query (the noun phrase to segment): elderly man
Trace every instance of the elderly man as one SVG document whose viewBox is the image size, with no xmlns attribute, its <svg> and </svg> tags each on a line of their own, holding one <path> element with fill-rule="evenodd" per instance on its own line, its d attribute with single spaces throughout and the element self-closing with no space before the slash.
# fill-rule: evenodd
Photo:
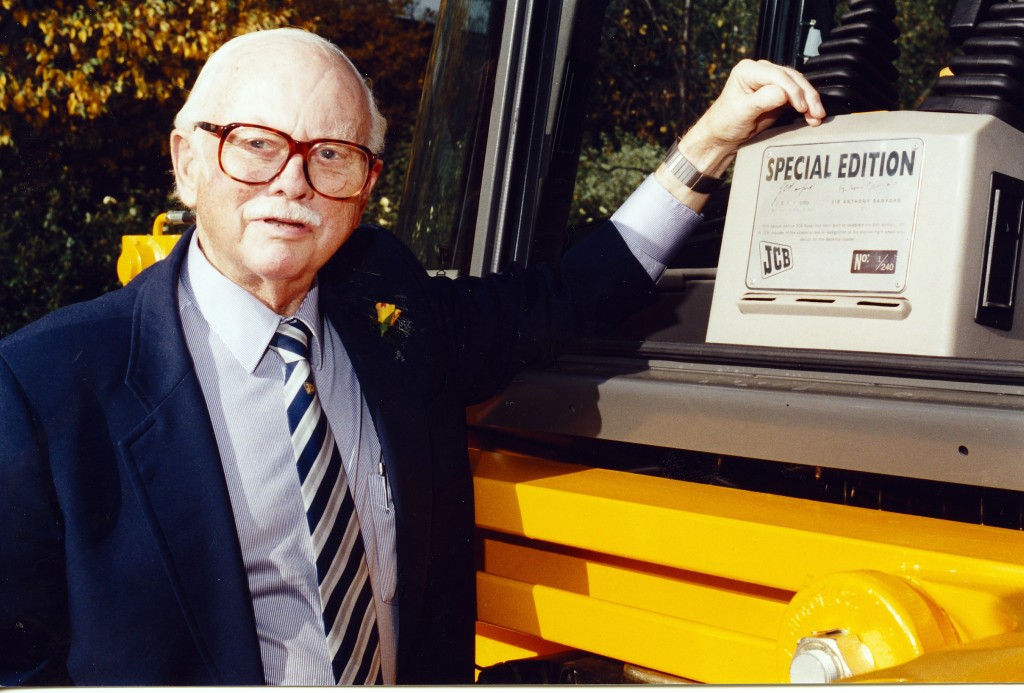
<svg viewBox="0 0 1024 693">
<path fill-rule="evenodd" d="M 196 229 L 184 236 L 172 255 L 117 292 L 55 313 L 0 342 L 0 684 L 220 684 L 455 683 L 472 681 L 474 607 L 471 479 L 465 451 L 464 407 L 493 394 L 522 366 L 549 363 L 560 343 L 634 310 L 652 295 L 656 278 L 704 202 L 699 176 L 720 176 L 739 146 L 789 103 L 815 125 L 825 114 L 814 90 L 797 72 L 747 60 L 733 72 L 721 98 L 683 139 L 671 157 L 606 226 L 568 253 L 558 269 L 516 269 L 484 279 L 429 279 L 407 250 L 386 233 L 357 225 L 378 175 L 384 126 L 368 88 L 342 53 L 328 42 L 296 29 L 239 36 L 210 58 L 174 125 L 171 148 L 179 198 L 196 212 Z"/>
</svg>

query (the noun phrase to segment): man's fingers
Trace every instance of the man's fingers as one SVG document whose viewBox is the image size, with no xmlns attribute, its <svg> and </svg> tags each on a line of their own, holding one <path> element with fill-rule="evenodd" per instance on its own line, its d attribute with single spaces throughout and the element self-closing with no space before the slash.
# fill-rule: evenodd
<svg viewBox="0 0 1024 693">
<path fill-rule="evenodd" d="M 764 101 L 757 101 L 759 105 L 763 103 L 768 111 L 787 103 L 804 116 L 807 123 L 811 125 L 818 125 L 826 115 L 820 96 L 803 74 L 793 68 L 776 65 L 767 61 L 752 61 L 746 60 L 737 65 L 736 77 L 740 89 L 751 95 L 759 95 L 764 92 Z M 778 89 L 785 95 L 782 101 L 778 102 L 779 94 Z"/>
<path fill-rule="evenodd" d="M 803 113 L 808 123 L 814 125 L 819 124 L 826 114 L 820 96 L 815 88 L 810 83 L 803 74 L 791 68 L 786 68 L 787 73 L 793 81 L 796 92 L 790 92 L 790 102 L 798 112 Z"/>
<path fill-rule="evenodd" d="M 756 111 L 761 112 L 766 112 L 774 110 L 784 105 L 791 100 L 790 95 L 786 92 L 784 88 L 774 84 L 769 84 L 761 87 L 751 94 L 752 103 Z"/>
</svg>

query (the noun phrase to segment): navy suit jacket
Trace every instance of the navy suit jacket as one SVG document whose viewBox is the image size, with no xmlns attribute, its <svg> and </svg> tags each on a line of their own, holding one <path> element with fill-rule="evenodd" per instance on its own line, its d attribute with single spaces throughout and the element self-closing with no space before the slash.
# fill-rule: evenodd
<svg viewBox="0 0 1024 693">
<path fill-rule="evenodd" d="M 264 678 L 250 595 L 213 429 L 180 324 L 176 295 L 187 236 L 167 260 L 156 264 L 121 290 L 56 312 L 0 341 L 0 684 L 172 685 L 263 684 Z M 392 481 L 397 529 L 399 622 L 398 677 L 399 683 L 462 683 L 472 681 L 475 596 L 472 481 L 466 453 L 465 407 L 497 393 L 521 367 L 550 364 L 559 346 L 571 337 L 596 330 L 635 309 L 653 295 L 653 284 L 609 224 L 569 251 L 557 269 L 513 269 L 490 278 L 430 279 L 408 250 L 387 232 L 362 226 L 319 273 L 322 309 L 348 348 L 379 436 Z M 408 331 L 380 336 L 373 305 L 381 300 L 401 307 Z"/>
</svg>

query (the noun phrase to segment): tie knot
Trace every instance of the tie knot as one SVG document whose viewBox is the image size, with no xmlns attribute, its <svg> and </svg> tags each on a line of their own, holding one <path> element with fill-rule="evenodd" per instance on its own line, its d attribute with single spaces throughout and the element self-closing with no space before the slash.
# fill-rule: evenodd
<svg viewBox="0 0 1024 693">
<path fill-rule="evenodd" d="M 280 323 L 275 334 L 270 341 L 270 346 L 280 353 L 286 361 L 293 360 L 297 358 L 309 361 L 309 344 L 311 337 L 311 331 L 303 322 L 295 318 L 291 318 Z"/>
</svg>

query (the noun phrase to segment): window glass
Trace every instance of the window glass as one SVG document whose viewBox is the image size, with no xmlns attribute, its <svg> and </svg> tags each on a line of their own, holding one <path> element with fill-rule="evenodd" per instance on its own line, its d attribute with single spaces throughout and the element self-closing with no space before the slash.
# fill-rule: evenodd
<svg viewBox="0 0 1024 693">
<path fill-rule="evenodd" d="M 607 9 L 591 102 L 585 125 L 570 224 L 584 224 L 607 218 L 644 177 L 656 166 L 676 136 L 704 111 L 723 86 L 732 65 L 755 52 L 760 0 L 711 0 L 704 2 L 677 0 L 655 3 L 642 0 L 612 0 Z"/>
<path fill-rule="evenodd" d="M 448 0 L 435 29 L 435 43 L 427 70 L 401 211 L 396 231 L 427 268 L 466 271 L 471 246 L 487 132 L 486 128 L 501 36 L 500 26 L 504 13 L 504 0 Z"/>
<path fill-rule="evenodd" d="M 732 66 L 741 59 L 757 56 L 760 0 L 662 0 L 611 0 L 606 15 L 599 60 L 585 126 L 570 225 L 586 224 L 608 217 L 652 168 L 656 166 L 676 136 L 684 131 L 707 107 L 722 88 Z M 918 107 L 954 50 L 945 26 L 952 9 L 953 0 L 901 0 L 896 3 L 900 56 L 895 63 L 899 71 L 900 108 L 911 109 Z M 833 8 L 837 18 L 850 9 L 845 0 Z M 804 22 L 800 44 L 804 44 L 809 26 Z"/>
</svg>

